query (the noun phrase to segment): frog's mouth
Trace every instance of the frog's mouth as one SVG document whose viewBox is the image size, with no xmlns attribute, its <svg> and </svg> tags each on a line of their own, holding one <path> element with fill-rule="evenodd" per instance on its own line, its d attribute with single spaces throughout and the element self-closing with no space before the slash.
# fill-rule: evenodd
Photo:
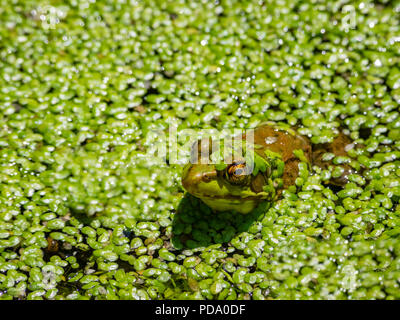
<svg viewBox="0 0 400 320">
<path fill-rule="evenodd" d="M 201 199 L 205 199 L 210 201 L 215 200 L 219 200 L 223 199 L 229 201 L 238 201 L 242 202 L 251 201 L 256 201 L 264 199 L 268 198 L 267 197 L 263 197 L 260 195 L 238 196 L 240 195 L 215 195 L 203 194 L 187 191 L 191 194 L 196 197 Z"/>
<path fill-rule="evenodd" d="M 215 211 L 236 211 L 241 213 L 246 214 L 250 212 L 256 208 L 261 201 L 261 199 L 256 197 L 251 197 L 246 198 L 234 197 L 227 198 L 219 197 L 211 197 L 203 196 L 199 198 L 207 205 Z"/>
</svg>

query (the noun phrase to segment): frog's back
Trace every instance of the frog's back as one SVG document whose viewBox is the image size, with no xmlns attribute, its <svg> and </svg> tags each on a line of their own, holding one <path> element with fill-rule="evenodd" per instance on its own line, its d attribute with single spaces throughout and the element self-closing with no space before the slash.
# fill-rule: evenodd
<svg viewBox="0 0 400 320">
<path fill-rule="evenodd" d="M 283 177 L 284 184 L 284 188 L 294 184 L 299 172 L 298 164 L 302 161 L 292 152 L 295 150 L 302 150 L 307 161 L 311 164 L 319 166 L 322 169 L 327 169 L 331 166 L 335 166 L 332 161 L 323 161 L 323 154 L 327 152 L 332 153 L 336 156 L 347 156 L 346 148 L 352 144 L 351 139 L 342 132 L 329 143 L 312 145 L 310 141 L 307 137 L 301 135 L 293 128 L 284 129 L 270 124 L 262 124 L 254 130 L 254 143 L 262 146 L 261 150 L 257 151 L 263 157 L 264 150 L 268 149 L 281 155 L 285 165 Z M 342 176 L 330 179 L 328 183 L 339 186 L 344 186 L 348 180 L 348 175 L 355 171 L 347 163 L 339 165 L 343 171 Z"/>
<path fill-rule="evenodd" d="M 294 184 L 297 177 L 298 177 L 299 171 L 298 164 L 302 161 L 292 152 L 295 150 L 302 150 L 306 159 L 311 163 L 312 150 L 310 142 L 306 137 L 300 135 L 294 130 L 290 129 L 288 130 L 279 128 L 268 124 L 258 126 L 254 131 L 254 143 L 263 147 L 256 150 L 260 156 L 265 156 L 264 150 L 267 149 L 276 153 L 280 154 L 285 164 L 283 178 L 284 188 Z"/>
</svg>

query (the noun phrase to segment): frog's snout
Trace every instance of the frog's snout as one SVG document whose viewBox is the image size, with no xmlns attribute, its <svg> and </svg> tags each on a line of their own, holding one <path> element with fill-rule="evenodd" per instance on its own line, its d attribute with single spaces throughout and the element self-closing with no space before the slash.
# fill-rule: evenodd
<svg viewBox="0 0 400 320">
<path fill-rule="evenodd" d="M 214 167 L 215 166 L 196 164 L 197 165 L 189 164 L 184 168 L 182 175 L 182 185 L 186 191 L 192 194 L 200 193 L 199 187 L 200 183 L 207 183 L 213 181 L 217 177 L 217 173 Z"/>
</svg>

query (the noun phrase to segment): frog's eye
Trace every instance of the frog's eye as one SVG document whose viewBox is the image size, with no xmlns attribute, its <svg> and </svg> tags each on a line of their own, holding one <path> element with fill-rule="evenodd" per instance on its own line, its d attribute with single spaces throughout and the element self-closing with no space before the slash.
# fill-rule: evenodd
<svg viewBox="0 0 400 320">
<path fill-rule="evenodd" d="M 247 183 L 249 180 L 250 176 L 247 171 L 247 168 L 245 163 L 239 163 L 237 164 L 233 164 L 228 167 L 226 173 L 226 177 L 228 181 L 232 184 L 242 185 L 243 184 Z"/>
</svg>

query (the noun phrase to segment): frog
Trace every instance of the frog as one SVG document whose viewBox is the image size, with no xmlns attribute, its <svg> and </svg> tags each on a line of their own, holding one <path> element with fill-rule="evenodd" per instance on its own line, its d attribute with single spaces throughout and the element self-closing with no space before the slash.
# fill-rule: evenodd
<svg viewBox="0 0 400 320">
<path fill-rule="evenodd" d="M 234 211 L 242 214 L 246 214 L 252 211 L 263 201 L 273 202 L 280 199 L 284 190 L 295 184 L 299 174 L 299 164 L 304 162 L 310 167 L 315 165 L 321 169 L 327 169 L 331 166 L 335 166 L 332 161 L 324 159 L 324 154 L 329 153 L 335 156 L 346 156 L 349 148 L 354 147 L 352 140 L 340 130 L 331 143 L 312 144 L 310 138 L 300 134 L 297 127 L 279 126 L 273 123 L 262 123 L 253 130 L 253 155 L 265 162 L 262 166 L 264 170 L 255 171 L 253 167 L 246 164 L 247 159 L 241 154 L 232 156 L 227 160 L 227 164 L 222 166 L 209 160 L 216 142 L 211 138 L 201 139 L 192 144 L 191 161 L 183 169 L 181 180 L 183 188 L 191 195 L 200 199 L 215 212 L 228 211 Z M 340 164 L 343 173 L 338 177 L 332 178 L 325 183 L 333 186 L 342 187 L 348 182 L 349 175 L 356 172 L 348 163 Z M 247 132 L 232 138 L 236 141 L 245 141 Z M 208 161 L 203 161 L 206 156 Z M 202 146 L 208 151 L 202 150 Z"/>
</svg>

